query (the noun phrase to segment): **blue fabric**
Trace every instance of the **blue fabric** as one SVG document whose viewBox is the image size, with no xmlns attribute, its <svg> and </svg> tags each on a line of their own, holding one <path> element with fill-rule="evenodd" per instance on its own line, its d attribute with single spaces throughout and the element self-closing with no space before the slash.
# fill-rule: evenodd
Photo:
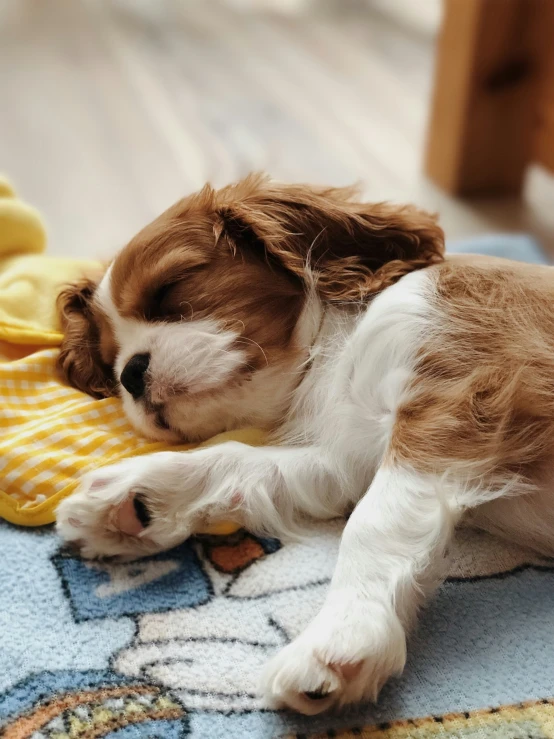
<svg viewBox="0 0 554 739">
<path fill-rule="evenodd" d="M 109 583 L 110 576 L 104 571 L 73 557 L 58 556 L 52 560 L 59 572 L 71 605 L 74 617 L 77 622 L 85 620 L 168 610 L 172 608 L 197 606 L 208 601 L 211 590 L 210 584 L 189 541 L 167 554 L 162 554 L 121 567 L 128 583 L 125 590 L 108 598 L 98 596 L 100 585 Z M 166 571 L 162 578 L 158 575 L 160 571 Z"/>
<path fill-rule="evenodd" d="M 539 264 L 548 264 L 549 260 L 536 240 L 526 234 L 491 234 L 472 238 L 451 241 L 447 242 L 447 251 L 453 253 L 481 254 L 511 259 L 517 261 Z"/>
</svg>

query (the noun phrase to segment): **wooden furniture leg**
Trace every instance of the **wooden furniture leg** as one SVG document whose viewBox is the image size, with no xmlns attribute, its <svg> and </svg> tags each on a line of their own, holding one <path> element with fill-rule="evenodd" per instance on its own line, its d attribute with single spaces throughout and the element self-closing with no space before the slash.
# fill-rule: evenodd
<svg viewBox="0 0 554 739">
<path fill-rule="evenodd" d="M 429 128 L 425 167 L 428 176 L 450 193 L 458 195 L 516 193 L 521 190 L 525 169 L 534 153 L 534 128 L 541 77 L 547 48 L 548 31 L 551 0 L 444 0 L 444 14 L 442 31 L 438 42 L 434 93 Z"/>
</svg>

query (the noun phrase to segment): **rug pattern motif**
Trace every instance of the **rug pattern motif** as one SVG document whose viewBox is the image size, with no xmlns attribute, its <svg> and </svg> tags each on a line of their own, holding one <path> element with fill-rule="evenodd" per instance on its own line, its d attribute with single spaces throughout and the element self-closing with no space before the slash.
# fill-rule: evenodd
<svg viewBox="0 0 554 739">
<path fill-rule="evenodd" d="M 541 639 L 554 628 L 554 595 L 537 614 L 537 594 L 554 585 L 553 563 L 526 550 L 505 546 L 484 534 L 460 532 L 455 545 L 451 576 L 424 616 L 429 623 L 414 636 L 414 654 L 404 677 L 386 688 L 378 707 L 365 707 L 332 717 L 305 719 L 290 714 L 264 711 L 256 695 L 256 676 L 270 654 L 294 637 L 320 606 L 333 569 L 342 526 L 338 521 L 321 524 L 305 542 L 282 546 L 280 542 L 240 532 L 227 539 L 205 539 L 187 542 L 171 551 L 134 563 L 83 562 L 61 546 L 53 531 L 24 531 L 2 523 L 0 533 L 15 559 L 0 566 L 0 582 L 5 584 L 0 600 L 0 611 L 17 619 L 13 604 L 28 599 L 21 611 L 22 626 L 17 643 L 9 641 L 9 622 L 0 632 L 0 657 L 7 673 L 0 677 L 0 735 L 5 739 L 86 739 L 103 736 L 131 739 L 150 737 L 236 738 L 359 736 L 375 739 L 421 739 L 438 736 L 472 739 L 494 737 L 553 737 L 554 710 L 548 697 L 554 683 L 554 648 L 524 642 L 520 629 L 526 606 L 544 630 L 532 635 Z M 524 659 L 537 661 L 545 651 L 541 682 L 533 684 L 531 669 L 521 679 L 508 673 Z M 457 633 L 469 619 L 478 624 L 486 638 L 468 651 Z M 518 629 L 508 623 L 503 635 L 497 612 L 486 618 L 498 599 L 498 614 L 512 601 Z M 512 677 L 500 692 L 493 692 L 491 676 L 500 670 Z M 517 705 L 491 711 L 476 711 L 480 694 L 489 705 L 511 702 Z M 513 663 L 489 652 L 504 639 L 507 654 L 515 650 Z M 27 611 L 40 601 L 46 621 L 37 616 L 32 630 Z M 475 665 L 475 650 L 487 649 L 489 664 Z M 450 663 L 452 674 L 446 688 L 442 680 Z M 460 663 L 470 659 L 471 670 L 465 674 Z M 58 631 L 48 646 L 49 631 Z M 478 683 L 472 691 L 468 675 Z M 518 704 L 524 697 L 536 702 Z M 449 713 L 468 708 L 470 713 Z M 413 718 L 432 713 L 434 718 Z M 45 633 L 36 635 L 41 623 Z"/>
</svg>

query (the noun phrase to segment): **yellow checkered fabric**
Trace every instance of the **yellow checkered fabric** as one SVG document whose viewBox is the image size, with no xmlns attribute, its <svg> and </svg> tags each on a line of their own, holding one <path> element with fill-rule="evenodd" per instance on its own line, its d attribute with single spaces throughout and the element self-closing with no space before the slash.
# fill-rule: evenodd
<svg viewBox="0 0 554 739">
<path fill-rule="evenodd" d="M 96 400 L 60 382 L 55 365 L 58 349 L 48 348 L 14 361 L 0 362 L 0 516 L 14 523 L 31 526 L 52 523 L 56 505 L 74 490 L 81 475 L 90 470 L 133 456 L 168 449 L 166 444 L 146 440 L 136 434 L 125 417 L 120 400 L 116 398 Z M 231 434 L 222 434 L 207 443 L 216 443 L 230 438 L 252 444 L 263 443 L 262 432 L 245 430 Z M 231 524 L 209 531 L 215 533 L 225 533 L 238 527 Z M 190 450 L 194 445 L 171 446 L 171 450 Z"/>
</svg>

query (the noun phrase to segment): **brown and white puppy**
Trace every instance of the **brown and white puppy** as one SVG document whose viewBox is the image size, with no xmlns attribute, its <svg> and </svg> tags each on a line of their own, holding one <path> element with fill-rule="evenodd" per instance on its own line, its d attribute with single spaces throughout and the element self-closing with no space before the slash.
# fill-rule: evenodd
<svg viewBox="0 0 554 739">
<path fill-rule="evenodd" d="M 100 282 L 71 286 L 59 297 L 65 336 L 59 367 L 72 384 L 96 396 L 120 393 L 127 415 L 142 434 L 169 441 L 202 439 L 224 430 L 252 426 L 268 428 L 275 444 L 257 450 L 235 442 L 189 453 L 167 452 L 130 460 L 85 476 L 77 493 L 58 507 L 58 530 L 66 540 L 83 542 L 84 556 L 138 556 L 171 547 L 208 522 L 230 517 L 254 531 L 283 536 L 300 533 L 310 518 L 332 518 L 356 506 L 345 529 L 337 566 L 325 606 L 304 633 L 270 662 L 262 684 L 268 702 L 313 714 L 334 705 L 375 697 L 386 678 L 404 668 L 407 630 L 422 599 L 441 579 L 446 549 L 455 524 L 466 514 L 477 524 L 550 553 L 554 552 L 554 509 L 550 493 L 554 431 L 554 323 L 551 316 L 554 287 L 553 270 L 485 259 L 443 259 L 443 235 L 434 218 L 414 208 L 356 202 L 352 191 L 277 184 L 256 175 L 216 192 L 209 187 L 175 205 L 137 235 L 115 259 Z"/>
<path fill-rule="evenodd" d="M 59 360 L 63 373 L 74 386 L 96 396 L 121 393 L 127 415 L 144 435 L 165 439 L 204 439 L 220 431 L 246 425 L 271 427 L 285 415 L 311 340 L 315 309 L 307 304 L 312 293 L 330 304 L 361 303 L 408 271 L 441 260 L 443 234 L 431 217 L 412 208 L 352 203 L 349 190 L 277 185 L 260 176 L 252 176 L 239 183 L 216 192 L 210 187 L 175 204 L 136 236 L 115 259 L 99 286 L 87 281 L 70 287 L 59 297 L 65 337 Z M 124 368 L 136 357 L 141 357 L 145 387 L 126 387 Z"/>
</svg>

